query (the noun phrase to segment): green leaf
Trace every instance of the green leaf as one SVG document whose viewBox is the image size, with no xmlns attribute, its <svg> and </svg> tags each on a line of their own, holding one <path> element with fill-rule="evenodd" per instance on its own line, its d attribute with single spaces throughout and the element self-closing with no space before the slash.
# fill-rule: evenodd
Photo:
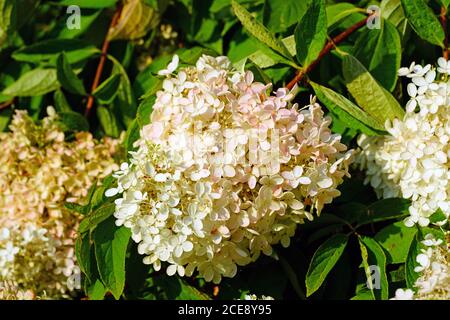
<svg viewBox="0 0 450 320">
<path fill-rule="evenodd" d="M 345 248 L 348 241 L 348 237 L 342 234 L 338 234 L 329 239 L 320 246 L 314 254 L 307 272 L 306 279 L 307 296 L 309 296 L 319 289 L 328 274 L 332 269 L 339 259 Z"/>
<path fill-rule="evenodd" d="M 241 31 L 239 31 L 230 42 L 230 47 L 227 53 L 227 55 L 233 63 L 237 70 L 243 71 L 246 62 L 250 60 L 261 68 L 267 68 L 279 64 L 284 64 L 296 68 L 300 67 L 290 59 L 288 59 L 277 53 L 270 48 L 253 37 L 249 37 Z M 289 36 L 280 40 L 285 45 L 291 56 L 295 56 L 296 52 L 294 35 Z"/>
<path fill-rule="evenodd" d="M 6 43 L 14 41 L 14 36 L 15 32 L 19 30 L 32 16 L 35 12 L 35 10 L 39 4 L 40 0 L 23 0 L 19 1 L 15 0 L 0 0 L 0 48 L 6 41 Z"/>
<path fill-rule="evenodd" d="M 308 245 L 323 238 L 329 237 L 330 235 L 335 234 L 342 231 L 343 227 L 343 223 L 338 223 L 340 224 L 328 225 L 330 226 L 325 226 L 312 233 L 308 238 L 307 242 L 305 243 Z"/>
<path fill-rule="evenodd" d="M 7 109 L 0 110 L 0 132 L 1 132 L 5 131 L 8 127 L 12 116 L 12 109 L 10 108 L 5 108 Z"/>
<path fill-rule="evenodd" d="M 381 29 L 370 29 L 366 28 L 362 31 L 355 44 L 354 49 L 354 55 L 367 69 L 380 84 L 389 91 L 393 91 L 397 81 L 397 72 L 400 67 L 400 63 L 402 51 L 401 44 L 401 40 L 397 30 L 389 21 L 381 20 Z"/>
<path fill-rule="evenodd" d="M 63 112 L 72 111 L 72 109 L 67 100 L 62 90 L 59 89 L 54 92 L 53 98 L 55 105 L 55 109 L 59 112 Z"/>
<path fill-rule="evenodd" d="M 395 118 L 399 119 L 403 119 L 405 113 L 399 104 L 391 94 L 379 84 L 359 61 L 354 57 L 350 55 L 345 55 L 343 58 L 343 72 L 347 88 L 351 94 L 355 99 L 359 106 L 380 123 L 384 124 L 387 119 L 392 120 Z"/>
<path fill-rule="evenodd" d="M 12 0 L 0 0 L 0 47 L 2 46 L 4 42 L 8 39 L 8 35 L 12 33 L 12 32 L 15 28 L 14 23 L 14 12 L 15 8 L 14 1 Z"/>
<path fill-rule="evenodd" d="M 274 36 L 268 29 L 253 17 L 244 7 L 239 4 L 234 0 L 232 0 L 232 5 L 234 12 L 242 24 L 251 35 L 272 49 L 276 52 L 289 59 L 291 58 L 290 53 L 281 41 Z"/>
<path fill-rule="evenodd" d="M 382 0 L 380 7 L 381 16 L 385 19 L 392 23 L 397 29 L 400 35 L 403 37 L 406 35 L 408 28 L 408 22 L 405 16 L 403 8 L 401 4 L 401 0 Z"/>
<path fill-rule="evenodd" d="M 176 53 L 179 57 L 180 61 L 186 63 L 186 64 L 195 65 L 195 64 L 200 57 L 205 54 L 214 56 L 218 54 L 214 52 L 214 51 L 210 49 L 197 46 L 196 47 L 186 48 L 182 48 L 177 50 Z M 155 72 L 160 70 L 154 70 Z M 163 66 L 165 67 L 167 63 Z"/>
<path fill-rule="evenodd" d="M 103 300 L 105 295 L 107 292 L 108 291 L 103 284 L 99 279 L 96 279 L 94 283 L 95 284 L 93 284 L 86 288 L 86 292 L 90 300 Z"/>
<path fill-rule="evenodd" d="M 15 28 L 18 29 L 25 25 L 33 15 L 40 4 L 41 0 L 23 0 L 19 1 L 12 1 L 16 3 L 15 12 L 14 11 L 15 17 L 14 16 L 15 23 Z"/>
<path fill-rule="evenodd" d="M 80 18 L 80 28 L 70 28 L 72 29 L 67 28 L 67 20 L 65 19 L 61 20 L 59 25 L 55 29 L 53 37 L 59 39 L 74 39 L 86 33 L 94 23 L 101 14 L 103 10 L 91 9 L 83 9 L 81 14 L 79 18 Z"/>
<path fill-rule="evenodd" d="M 419 238 L 421 241 L 425 240 L 426 235 L 430 234 L 434 237 L 433 238 L 442 240 L 445 244 L 447 242 L 446 237 L 446 231 L 444 231 L 445 229 L 441 227 L 429 226 L 427 227 L 421 227 L 419 231 Z"/>
<path fill-rule="evenodd" d="M 410 200 L 405 199 L 401 198 L 388 198 L 386 199 L 378 200 L 367 207 L 366 215 L 361 215 L 357 223 L 360 225 L 388 220 L 401 218 L 406 216 L 409 214 Z"/>
<path fill-rule="evenodd" d="M 360 130 L 360 131 L 369 135 L 375 135 L 378 133 L 374 130 L 384 131 L 384 126 L 375 119 L 342 95 L 330 89 L 310 81 L 310 83 L 320 101 L 332 112 L 337 114 L 341 120 L 346 121 L 349 127 Z"/>
<path fill-rule="evenodd" d="M 71 202 L 65 202 L 64 205 L 68 210 L 72 211 L 85 215 L 89 212 L 89 206 L 86 206 Z"/>
<path fill-rule="evenodd" d="M 143 96 L 148 96 L 156 94 L 156 92 L 162 88 L 162 83 L 163 81 L 160 77 L 154 76 L 147 68 L 138 74 L 133 84 L 133 89 L 135 96 L 139 98 L 139 97 L 143 98 Z"/>
<path fill-rule="evenodd" d="M 351 15 L 356 13 L 360 14 L 361 10 L 361 9 L 350 3 L 346 2 L 341 2 L 343 3 L 339 3 L 328 5 L 326 6 L 327 24 L 328 28 L 332 28 L 340 22 L 342 21 Z"/>
<path fill-rule="evenodd" d="M 95 256 L 95 252 L 93 244 L 90 239 L 90 235 L 88 234 L 78 236 L 75 246 L 75 250 L 77 259 L 77 263 L 80 267 L 80 270 L 84 273 L 85 277 L 84 285 L 84 289 L 90 300 L 102 300 L 107 291 L 99 278 L 99 275 Z"/>
<path fill-rule="evenodd" d="M 291 35 L 291 36 L 286 37 L 282 39 L 281 40 L 288 50 L 292 56 L 295 56 L 296 54 L 296 48 L 295 35 Z"/>
<path fill-rule="evenodd" d="M 235 48 L 235 50 L 238 50 L 240 56 L 244 52 L 246 52 L 241 49 L 248 49 L 243 47 L 245 46 L 249 49 L 248 55 L 246 55 L 237 61 L 235 60 L 233 61 L 238 70 L 243 69 L 245 63 L 250 60 L 260 68 L 268 68 L 273 66 L 277 64 L 284 64 L 296 68 L 298 68 L 292 61 L 285 58 L 272 50 L 258 41 L 252 38 L 248 38 L 244 43 L 241 43 L 241 47 Z M 295 53 L 295 40 L 294 43 L 294 49 L 292 53 L 296 54 Z M 238 66 L 241 65 L 241 68 Z"/>
<path fill-rule="evenodd" d="M 446 7 L 448 7 L 450 3 L 450 0 L 439 0 L 442 5 Z"/>
<path fill-rule="evenodd" d="M 405 267 L 405 276 L 407 287 L 415 291 L 415 283 L 420 274 L 415 271 L 414 272 L 414 268 L 419 265 L 416 260 L 417 255 L 421 253 L 421 249 L 423 246 L 419 239 L 419 235 L 417 232 L 411 244 L 408 254 Z"/>
<path fill-rule="evenodd" d="M 419 37 L 431 43 L 439 46 L 444 47 L 444 42 L 445 34 L 439 21 L 432 10 L 427 4 L 426 0 L 401 0 L 402 5 L 406 16 L 408 20 L 412 27 Z"/>
<path fill-rule="evenodd" d="M 87 231 L 96 227 L 96 226 L 112 216 L 115 211 L 115 204 L 113 203 L 107 203 L 102 206 L 94 211 L 83 219 L 80 224 L 78 230 L 81 234 Z"/>
<path fill-rule="evenodd" d="M 63 52 L 58 56 L 57 63 L 57 77 L 63 88 L 74 94 L 82 95 L 86 95 L 86 91 L 83 84 L 82 80 L 80 80 L 72 69 L 72 68 L 68 61 L 66 54 Z"/>
<path fill-rule="evenodd" d="M 379 299 L 386 300 L 389 298 L 389 284 L 387 279 L 386 268 L 386 257 L 382 248 L 377 242 L 377 241 L 369 237 L 364 236 L 358 238 L 367 249 L 368 255 L 368 259 L 367 261 L 369 265 L 378 266 L 380 273 L 379 272 L 380 280 L 380 289 L 373 288 L 375 297 Z M 368 282 L 373 284 L 370 274 L 369 273 Z M 366 274 L 370 271 L 367 269 Z"/>
<path fill-rule="evenodd" d="M 131 84 L 126 71 L 119 61 L 112 56 L 108 54 L 108 58 L 114 63 L 113 67 L 112 74 L 119 74 L 121 78 L 120 84 L 117 91 L 117 94 L 113 102 L 114 108 L 120 112 L 120 119 L 127 128 L 129 126 L 136 116 L 137 107 Z"/>
<path fill-rule="evenodd" d="M 267 68 L 275 65 L 279 63 L 285 64 L 291 66 L 293 66 L 292 65 L 291 61 L 279 55 L 268 48 L 267 47 L 263 47 L 248 56 L 247 58 L 261 68 Z"/>
<path fill-rule="evenodd" d="M 41 63 L 45 62 L 50 63 L 56 63 L 57 58 L 62 52 L 66 52 L 68 63 L 73 64 L 82 61 L 100 52 L 96 47 L 82 40 L 70 39 L 51 39 L 36 43 L 18 50 L 13 53 L 12 56 L 15 60 L 20 61 L 34 63 Z"/>
<path fill-rule="evenodd" d="M 284 0 L 281 6 L 279 0 L 265 0 L 264 13 L 265 18 L 264 21 L 265 25 L 273 32 L 280 32 L 284 31 L 299 21 L 299 18 L 303 16 L 312 0 L 306 0 L 301 1 L 295 0 Z"/>
<path fill-rule="evenodd" d="M 91 282 L 95 280 L 92 277 L 91 271 L 91 267 L 92 261 L 90 237 L 89 233 L 87 233 L 82 236 L 78 236 L 77 241 L 76 239 L 75 249 L 77 261 L 81 271 L 84 273 Z"/>
<path fill-rule="evenodd" d="M 101 104 L 110 104 L 113 100 L 117 94 L 121 79 L 121 76 L 118 74 L 114 74 L 107 79 L 99 86 L 96 89 L 92 94 Z"/>
<path fill-rule="evenodd" d="M 269 77 L 258 65 L 254 64 L 250 64 L 248 65 L 247 66 L 247 70 L 251 71 L 253 73 L 255 81 L 261 82 L 264 83 L 271 83 L 271 79 Z"/>
<path fill-rule="evenodd" d="M 399 282 L 404 283 L 405 281 L 405 264 L 400 264 L 398 268 L 389 272 L 390 280 L 391 283 Z"/>
<path fill-rule="evenodd" d="M 38 96 L 43 95 L 49 92 L 56 90 L 59 86 L 57 79 L 57 74 L 56 69 L 46 69 L 38 68 L 27 72 L 22 75 L 17 81 L 13 83 L 3 90 L 2 94 L 13 97 L 16 96 L 20 97 L 29 96 Z"/>
<path fill-rule="evenodd" d="M 181 278 L 177 276 L 169 277 L 165 275 L 155 275 L 151 278 L 156 286 L 162 289 L 160 298 L 168 300 L 212 300 L 209 296 L 190 285 L 185 281 Z"/>
<path fill-rule="evenodd" d="M 297 57 L 297 61 L 305 67 L 311 64 L 318 56 L 321 50 L 322 50 L 327 39 L 327 20 L 324 0 L 317 0 L 312 2 L 308 9 L 299 22 L 295 30 L 295 37 Z"/>
<path fill-rule="evenodd" d="M 105 285 L 112 293 L 117 300 L 119 299 L 123 291 L 125 283 L 125 261 L 127 248 L 131 233 L 130 229 L 123 226 L 118 228 L 115 225 L 115 219 L 109 219 L 98 225 L 93 234 L 94 238 L 95 254 L 99 273 L 102 281 Z"/>
<path fill-rule="evenodd" d="M 206 294 L 200 291 L 193 286 L 192 286 L 188 284 L 182 279 L 178 279 L 179 282 L 181 286 L 181 291 L 179 295 L 178 295 L 176 299 L 179 300 L 211 300 L 211 298 Z"/>
<path fill-rule="evenodd" d="M 140 135 L 140 128 L 137 119 L 135 119 L 129 127 L 128 127 L 124 143 L 125 145 L 126 152 L 133 151 L 134 149 L 133 145 L 135 141 L 139 139 Z"/>
<path fill-rule="evenodd" d="M 369 256 L 367 248 L 362 241 L 360 237 L 358 237 L 358 239 L 361 255 L 362 261 L 362 265 L 364 269 L 364 273 L 367 281 L 367 278 L 371 283 L 371 275 L 369 265 Z M 365 289 L 359 288 L 359 290 L 364 292 L 363 296 L 359 296 L 357 293 L 358 298 L 354 297 L 351 299 L 360 300 L 375 300 L 375 295 L 373 289 L 373 287 L 367 287 L 367 282 L 363 284 L 360 286 L 364 288 Z"/>
<path fill-rule="evenodd" d="M 361 131 L 356 129 L 353 123 L 356 119 L 346 112 L 342 110 L 338 109 L 337 112 L 331 112 L 332 121 L 331 126 L 331 130 L 335 133 L 341 134 L 341 142 L 348 145 Z M 367 135 L 376 135 L 376 132 L 369 133 L 368 131 Z"/>
<path fill-rule="evenodd" d="M 137 115 L 136 119 L 138 123 L 140 128 L 141 128 L 147 124 L 150 123 L 150 118 L 153 106 L 156 100 L 156 95 L 155 97 L 154 95 L 147 98 L 142 101 L 138 108 Z"/>
<path fill-rule="evenodd" d="M 103 179 L 101 186 L 97 186 L 97 184 L 92 192 L 92 196 L 90 198 L 89 202 L 91 209 L 95 211 L 103 205 L 110 202 L 107 201 L 109 198 L 105 196 L 105 191 L 110 188 L 115 184 L 117 180 L 111 175 L 108 175 L 107 177 Z"/>
<path fill-rule="evenodd" d="M 429 218 L 431 223 L 436 223 L 444 221 L 448 218 L 446 216 L 441 209 L 438 209 L 437 211 L 430 216 L 430 218 Z"/>
<path fill-rule="evenodd" d="M 349 300 L 375 300 L 374 296 L 372 291 L 368 289 L 363 289 L 359 291 L 358 292 L 354 297 L 353 297 Z"/>
<path fill-rule="evenodd" d="M 151 6 L 140 0 L 129 0 L 123 3 L 121 14 L 118 23 L 109 29 L 108 38 L 110 40 L 132 40 L 140 38 L 146 35 L 147 32 L 155 27 L 158 23 L 160 18 L 157 10 Z"/>
<path fill-rule="evenodd" d="M 118 0 L 94 0 L 96 1 L 88 0 L 60 0 L 57 4 L 64 6 L 76 5 L 80 7 L 81 8 L 107 8 L 115 6 Z"/>
<path fill-rule="evenodd" d="M 106 135 L 117 138 L 120 134 L 120 130 L 116 118 L 110 109 L 104 106 L 98 106 L 97 109 L 97 115 L 99 119 L 101 126 L 103 129 Z"/>
<path fill-rule="evenodd" d="M 405 226 L 403 221 L 398 221 L 382 229 L 375 235 L 374 239 L 382 246 L 385 251 L 388 263 L 392 264 L 403 263 L 406 261 L 408 254 L 410 246 L 417 232 L 417 228 L 410 228 Z"/>
<path fill-rule="evenodd" d="M 165 276 L 155 276 L 153 277 L 155 284 L 163 289 L 163 298 L 170 300 L 210 300 L 209 296 L 190 285 L 180 277 L 176 276 L 169 277 L 164 275 Z"/>
<path fill-rule="evenodd" d="M 76 112 L 72 111 L 64 111 L 66 112 L 61 112 L 58 114 L 59 118 L 59 122 L 64 132 L 65 131 L 71 131 L 75 132 L 82 131 L 89 131 L 89 124 L 86 119 L 80 114 Z"/>
</svg>

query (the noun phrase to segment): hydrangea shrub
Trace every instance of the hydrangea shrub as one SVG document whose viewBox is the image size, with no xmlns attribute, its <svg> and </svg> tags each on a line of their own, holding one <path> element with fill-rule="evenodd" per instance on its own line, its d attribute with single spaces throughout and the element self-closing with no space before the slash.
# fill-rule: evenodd
<svg viewBox="0 0 450 320">
<path fill-rule="evenodd" d="M 160 299 L 319 300 L 449 300 L 449 279 L 450 149 L 449 97 L 448 0 L 305 1 L 289 0 L 169 0 L 24 1 L 0 0 L 0 299 L 156 300 Z"/>
</svg>

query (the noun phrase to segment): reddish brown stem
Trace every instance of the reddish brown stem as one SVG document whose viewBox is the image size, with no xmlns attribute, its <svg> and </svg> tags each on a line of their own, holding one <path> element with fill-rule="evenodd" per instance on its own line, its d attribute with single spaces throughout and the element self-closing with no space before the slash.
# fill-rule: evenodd
<svg viewBox="0 0 450 320">
<path fill-rule="evenodd" d="M 315 68 L 317 64 L 321 61 L 323 57 L 329 53 L 335 46 L 344 40 L 354 32 L 362 27 L 367 24 L 367 20 L 371 17 L 369 16 L 355 24 L 344 31 L 332 39 L 328 41 L 320 52 L 317 58 L 308 66 L 304 69 L 298 70 L 295 76 L 287 85 L 287 89 L 292 89 L 296 83 L 302 80 L 305 75 Z"/>
<path fill-rule="evenodd" d="M 88 117 L 93 107 L 94 103 L 94 98 L 91 94 L 95 91 L 99 84 L 104 66 L 106 61 L 108 49 L 110 44 L 109 37 L 110 30 L 115 26 L 116 26 L 119 20 L 121 12 L 122 7 L 119 5 L 116 10 L 113 16 L 106 36 L 102 46 L 101 55 L 98 66 L 96 72 L 94 80 L 91 87 L 91 93 L 88 98 L 85 112 L 85 116 Z"/>
<path fill-rule="evenodd" d="M 6 109 L 7 108 L 13 104 L 15 100 L 14 98 L 1 104 L 0 105 L 0 110 Z"/>
<path fill-rule="evenodd" d="M 447 12 L 447 8 L 444 6 L 442 6 L 441 9 L 440 16 L 440 20 L 442 27 L 444 31 L 445 36 L 444 41 L 443 56 L 447 61 L 449 57 L 448 48 L 448 43 L 447 24 L 447 20 L 446 16 Z"/>
</svg>

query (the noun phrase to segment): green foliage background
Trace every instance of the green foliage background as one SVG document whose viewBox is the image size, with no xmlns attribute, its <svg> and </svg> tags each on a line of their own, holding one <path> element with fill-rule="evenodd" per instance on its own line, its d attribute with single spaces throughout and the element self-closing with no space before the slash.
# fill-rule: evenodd
<svg viewBox="0 0 450 320">
<path fill-rule="evenodd" d="M 55 105 L 65 131 L 89 130 L 99 137 L 105 135 L 116 137 L 126 130 L 124 148 L 131 150 L 142 126 L 148 123 L 155 94 L 162 81 L 155 73 L 166 66 L 175 52 L 179 55 L 182 64 L 193 64 L 201 54 L 227 55 L 236 67 L 253 70 L 256 80 L 273 83 L 275 88 L 287 85 L 298 72 L 305 73 L 296 99 L 301 103 L 308 103 L 311 94 L 316 95 L 333 119 L 333 131 L 342 134 L 345 143 L 355 148 L 355 138 L 361 132 L 371 135 L 384 134 L 384 120 L 403 116 L 406 90 L 397 76 L 399 66 L 408 66 L 413 60 L 419 63 L 436 61 L 445 46 L 445 33 L 438 19 L 440 8 L 448 6 L 448 1 L 427 0 L 338 1 L 308 0 L 130 0 L 123 3 L 119 0 L 0 0 L 0 130 L 6 131 L 14 109 L 27 109 L 36 121 L 45 116 L 45 106 Z M 405 227 L 400 220 L 408 214 L 409 201 L 401 199 L 377 200 L 371 187 L 363 185 L 364 174 L 355 170 L 341 188 L 342 195 L 312 222 L 300 226 L 288 249 L 277 247 L 273 255 L 241 269 L 234 279 L 226 279 L 216 288 L 199 278 L 169 277 L 142 264 L 128 229 L 115 226 L 113 217 L 114 207 L 112 200 L 104 197 L 104 191 L 115 182 L 111 177 L 90 191 L 88 206 L 66 205 L 86 216 L 80 226 L 76 250 L 84 281 L 82 297 L 86 295 L 91 299 L 237 299 L 249 292 L 281 299 L 388 299 L 398 287 L 413 287 L 415 258 L 425 231 L 442 235 L 438 229 L 423 230 Z M 381 7 L 380 29 L 370 29 L 363 25 L 322 57 L 321 52 L 328 41 L 367 17 L 369 5 Z M 119 30 L 108 34 L 112 17 L 118 5 L 128 5 L 132 13 Z M 367 289 L 365 267 L 376 263 L 381 269 L 382 290 Z M 81 7 L 81 29 L 67 29 L 66 22 L 70 15 L 65 11 L 70 4 Z M 99 85 L 91 90 L 105 39 L 110 41 Z M 170 44 L 161 34 L 159 24 L 171 25 L 178 37 Z M 85 116 L 88 99 L 94 99 L 93 111 Z"/>
</svg>

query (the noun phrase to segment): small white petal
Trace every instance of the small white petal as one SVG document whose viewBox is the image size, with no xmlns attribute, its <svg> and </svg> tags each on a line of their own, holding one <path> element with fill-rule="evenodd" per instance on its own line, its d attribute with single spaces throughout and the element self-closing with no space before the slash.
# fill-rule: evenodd
<svg viewBox="0 0 450 320">
<path fill-rule="evenodd" d="M 399 69 L 398 72 L 398 76 L 405 76 L 409 74 L 410 73 L 410 69 L 406 67 L 403 67 Z"/>
<path fill-rule="evenodd" d="M 299 182 L 300 184 L 307 185 L 311 183 L 312 182 L 310 178 L 308 177 L 301 177 L 300 179 L 299 177 Z"/>
<path fill-rule="evenodd" d="M 116 195 L 117 193 L 118 195 L 119 189 L 117 188 L 111 188 L 107 190 L 106 189 L 105 196 L 108 197 L 112 197 Z"/>
<path fill-rule="evenodd" d="M 407 86 L 407 91 L 409 96 L 414 97 L 416 97 L 417 93 L 417 89 L 416 85 L 412 84 L 414 83 L 409 83 Z"/>
<path fill-rule="evenodd" d="M 406 111 L 410 113 L 415 111 L 415 110 L 417 106 L 417 101 L 414 99 L 412 99 L 408 101 L 406 105 Z"/>
<path fill-rule="evenodd" d="M 183 249 L 185 252 L 189 252 L 192 251 L 193 247 L 193 246 L 192 242 L 188 241 L 185 241 L 182 245 Z"/>
<path fill-rule="evenodd" d="M 423 267 L 427 267 L 429 264 L 429 257 L 425 254 L 420 254 L 416 257 L 416 261 Z"/>
<path fill-rule="evenodd" d="M 414 84 L 420 87 L 421 86 L 426 86 L 428 84 L 426 80 L 422 77 L 414 77 L 412 80 Z"/>
<path fill-rule="evenodd" d="M 163 182 L 167 181 L 167 178 L 165 174 L 159 173 L 155 175 L 154 180 L 157 182 Z"/>
<path fill-rule="evenodd" d="M 172 265 L 168 266 L 166 271 L 167 275 L 172 276 L 177 272 L 177 266 L 175 265 Z"/>
<path fill-rule="evenodd" d="M 447 66 L 447 60 L 445 58 L 441 57 L 440 57 L 437 62 L 438 62 L 438 65 L 443 68 L 446 68 Z"/>
</svg>

